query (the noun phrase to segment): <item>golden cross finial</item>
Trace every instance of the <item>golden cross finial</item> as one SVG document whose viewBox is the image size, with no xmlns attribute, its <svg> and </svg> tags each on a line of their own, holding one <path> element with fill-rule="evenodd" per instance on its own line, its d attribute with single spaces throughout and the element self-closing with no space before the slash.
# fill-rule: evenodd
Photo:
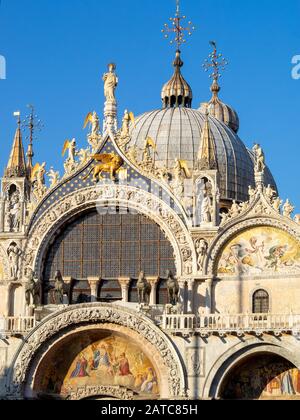
<svg viewBox="0 0 300 420">
<path fill-rule="evenodd" d="M 218 81 L 221 76 L 221 71 L 225 69 L 225 68 L 228 64 L 228 61 L 224 58 L 222 54 L 218 53 L 216 41 L 210 41 L 210 45 L 213 47 L 213 51 L 210 55 L 209 53 L 209 58 L 205 60 L 203 67 L 207 73 L 212 68 L 212 72 L 209 77 L 213 79 L 214 81 L 218 82 Z"/>
<path fill-rule="evenodd" d="M 170 42 L 173 45 L 175 42 L 177 45 L 177 49 L 179 50 L 181 45 L 186 42 L 185 35 L 186 31 L 190 37 L 195 29 L 191 21 L 188 22 L 188 26 L 182 26 L 181 21 L 186 19 L 186 16 L 181 16 L 180 9 L 180 0 L 176 0 L 176 11 L 175 18 L 169 18 L 172 23 L 171 27 L 166 23 L 162 31 L 165 35 L 165 38 L 168 39 L 171 37 L 171 34 L 174 34 L 173 40 L 172 38 Z"/>
</svg>

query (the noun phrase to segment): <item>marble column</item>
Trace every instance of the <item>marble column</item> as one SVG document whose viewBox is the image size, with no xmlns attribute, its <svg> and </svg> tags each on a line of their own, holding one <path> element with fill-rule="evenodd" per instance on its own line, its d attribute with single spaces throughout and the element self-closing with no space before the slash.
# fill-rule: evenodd
<svg viewBox="0 0 300 420">
<path fill-rule="evenodd" d="M 128 277 L 121 277 L 123 278 L 119 278 L 118 280 L 122 290 L 122 300 L 124 303 L 128 303 L 129 299 L 129 288 L 131 279 Z"/>
<path fill-rule="evenodd" d="M 0 200 L 0 232 L 4 232 L 5 218 L 5 201 L 2 197 Z"/>
<path fill-rule="evenodd" d="M 148 277 L 147 279 L 149 282 L 151 286 L 150 302 L 150 305 L 156 305 L 156 296 L 157 286 L 159 279 L 156 277 Z"/>
<path fill-rule="evenodd" d="M 206 291 L 205 301 L 206 305 L 206 311 L 207 315 L 210 315 L 212 312 L 212 308 L 213 304 L 212 297 L 213 279 L 208 279 L 205 281 Z"/>
<path fill-rule="evenodd" d="M 191 279 L 187 281 L 188 292 L 187 307 L 187 313 L 192 314 L 194 313 L 194 287 L 195 283 L 194 279 Z"/>
<path fill-rule="evenodd" d="M 11 295 L 12 285 L 13 284 L 9 283 L 5 286 L 3 286 L 4 291 L 5 290 L 4 294 L 5 298 L 4 303 L 4 316 L 8 317 L 9 315 L 10 317 L 11 299 Z"/>
<path fill-rule="evenodd" d="M 185 280 L 179 280 L 178 282 L 180 291 L 179 292 L 179 304 L 182 305 L 182 312 L 185 314 L 187 310 L 186 293 L 186 285 L 187 281 Z"/>
<path fill-rule="evenodd" d="M 97 302 L 98 288 L 100 281 L 99 277 L 88 277 L 87 280 L 89 284 L 91 291 L 91 302 Z"/>
</svg>

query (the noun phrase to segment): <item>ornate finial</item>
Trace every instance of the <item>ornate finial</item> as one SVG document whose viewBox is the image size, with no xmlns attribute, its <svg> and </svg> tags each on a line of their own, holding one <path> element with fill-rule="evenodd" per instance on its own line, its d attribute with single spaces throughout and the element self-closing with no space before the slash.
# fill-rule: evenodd
<svg viewBox="0 0 300 420">
<path fill-rule="evenodd" d="M 17 111 L 13 113 L 14 117 L 17 117 L 17 122 L 19 130 L 21 126 L 21 115 L 20 111 Z"/>
<path fill-rule="evenodd" d="M 214 94 L 219 94 L 217 93 L 221 90 L 218 84 L 218 80 L 220 79 L 221 75 L 221 71 L 225 70 L 225 68 L 228 64 L 228 61 L 224 58 L 222 54 L 218 53 L 216 41 L 210 41 L 210 45 L 214 48 L 211 54 L 209 54 L 209 58 L 205 60 L 203 67 L 207 73 L 212 68 L 212 72 L 209 77 L 214 80 L 211 89 Z"/>
<path fill-rule="evenodd" d="M 43 126 L 42 122 L 35 113 L 35 109 L 34 106 L 30 104 L 26 106 L 30 109 L 30 113 L 26 116 L 24 121 L 22 122 L 22 126 L 23 130 L 27 129 L 28 128 L 29 129 L 29 133 L 26 138 L 29 142 L 28 148 L 26 156 L 27 156 L 27 167 L 30 171 L 33 167 L 33 161 L 32 161 L 34 156 L 33 147 L 33 142 L 35 139 L 35 132 L 38 131 L 40 132 L 42 130 Z"/>
<path fill-rule="evenodd" d="M 188 23 L 188 26 L 182 26 L 181 21 L 186 19 L 186 16 L 182 16 L 180 12 L 180 0 L 176 0 L 176 11 L 175 18 L 169 18 L 172 23 L 171 27 L 166 23 L 162 31 L 165 35 L 165 39 L 169 39 L 172 33 L 176 35 L 169 41 L 173 45 L 175 42 L 177 45 L 177 50 L 180 50 L 180 46 L 186 42 L 185 35 L 186 31 L 191 37 L 192 32 L 195 28 L 190 20 Z"/>
</svg>

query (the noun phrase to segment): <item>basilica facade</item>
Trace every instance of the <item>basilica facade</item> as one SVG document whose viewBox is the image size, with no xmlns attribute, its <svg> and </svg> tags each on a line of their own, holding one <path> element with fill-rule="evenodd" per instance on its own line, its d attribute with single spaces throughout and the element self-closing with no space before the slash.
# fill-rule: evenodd
<svg viewBox="0 0 300 420">
<path fill-rule="evenodd" d="M 160 108 L 137 117 L 126 109 L 122 121 L 118 125 L 117 90 L 118 80 L 116 66 L 111 63 L 103 77 L 105 101 L 103 125 L 96 111 L 86 115 L 85 126 L 88 130 L 86 147 L 79 149 L 76 139 L 66 141 L 63 148 L 64 172 L 62 176 L 47 163 L 34 163 L 32 141 L 25 155 L 19 117 L 10 157 L 4 172 L 0 202 L 0 398 L 9 399 L 170 399 L 298 399 L 300 395 L 300 220 L 291 203 L 280 199 L 275 181 L 267 165 L 262 146 L 257 144 L 250 151 L 238 136 L 239 120 L 237 112 L 220 100 L 217 45 L 212 44 L 212 96 L 198 108 L 193 108 L 193 92 L 182 73 L 183 62 L 180 51 L 176 52 L 173 77 L 162 87 Z"/>
</svg>

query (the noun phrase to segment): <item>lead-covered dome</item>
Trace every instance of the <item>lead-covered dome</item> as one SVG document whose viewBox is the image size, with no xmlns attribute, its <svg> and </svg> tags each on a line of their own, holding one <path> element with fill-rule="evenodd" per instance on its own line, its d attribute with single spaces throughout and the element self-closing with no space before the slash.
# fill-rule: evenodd
<svg viewBox="0 0 300 420">
<path fill-rule="evenodd" d="M 230 128 L 236 133 L 238 132 L 239 128 L 239 118 L 237 112 L 230 106 L 221 101 L 218 95 L 221 89 L 216 80 L 215 79 L 211 87 L 211 91 L 213 95 L 210 101 L 206 103 L 201 104 L 200 109 L 201 112 L 205 113 L 207 108 L 210 115 L 222 122 Z"/>
<path fill-rule="evenodd" d="M 131 127 L 131 141 L 129 146 L 135 146 L 140 150 L 144 150 L 146 138 L 151 137 L 157 145 L 157 152 L 153 157 L 157 167 L 165 167 L 170 170 L 174 168 L 176 159 L 185 160 L 191 169 L 196 169 L 198 152 L 207 116 L 198 110 L 182 107 L 169 108 L 148 112 L 137 118 L 135 127 Z M 222 199 L 235 199 L 241 201 L 248 200 L 248 190 L 250 185 L 254 186 L 254 162 L 250 152 L 235 132 L 223 123 L 209 115 L 209 123 L 212 136 L 215 146 L 217 165 L 220 176 L 220 191 Z M 269 170 L 266 170 L 266 183 L 276 187 L 275 182 Z"/>
</svg>

